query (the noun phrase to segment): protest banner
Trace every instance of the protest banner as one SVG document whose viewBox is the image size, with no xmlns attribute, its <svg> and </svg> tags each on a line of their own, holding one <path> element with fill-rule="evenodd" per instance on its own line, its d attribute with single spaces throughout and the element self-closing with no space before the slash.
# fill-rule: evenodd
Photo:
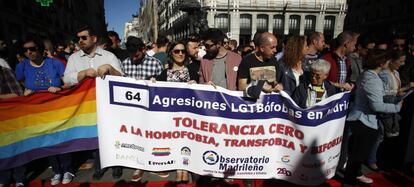
<svg viewBox="0 0 414 187">
<path fill-rule="evenodd" d="M 202 175 L 218 177 L 245 179 L 267 179 L 274 178 L 286 180 L 301 185 L 317 185 L 334 176 L 340 153 L 344 124 L 348 106 L 349 93 L 340 93 L 328 98 L 308 109 L 300 109 L 286 93 L 276 94 L 264 94 L 257 100 L 244 98 L 242 93 L 208 85 L 203 85 L 182 83 L 139 81 L 128 78 L 108 76 L 103 80 L 97 79 L 97 101 L 98 129 L 101 163 L 103 167 L 116 166 L 123 166 L 153 171 L 183 169 Z"/>
</svg>

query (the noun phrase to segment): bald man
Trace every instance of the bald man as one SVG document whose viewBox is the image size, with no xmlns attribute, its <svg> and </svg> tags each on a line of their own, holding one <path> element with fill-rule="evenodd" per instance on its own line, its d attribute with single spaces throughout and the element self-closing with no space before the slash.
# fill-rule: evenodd
<svg viewBox="0 0 414 187">
<path fill-rule="evenodd" d="M 247 85 L 254 86 L 262 85 L 260 90 L 256 90 L 255 95 L 260 94 L 260 91 L 270 92 L 273 91 L 279 91 L 283 89 L 281 82 L 283 77 L 283 72 L 282 68 L 274 56 L 275 56 L 277 44 L 277 38 L 271 33 L 267 32 L 260 34 L 259 38 L 257 41 L 257 51 L 245 56 L 242 61 L 239 68 L 238 75 L 238 90 L 249 92 L 245 89 L 249 86 Z M 248 96 L 252 96 L 248 93 L 247 94 Z"/>
</svg>

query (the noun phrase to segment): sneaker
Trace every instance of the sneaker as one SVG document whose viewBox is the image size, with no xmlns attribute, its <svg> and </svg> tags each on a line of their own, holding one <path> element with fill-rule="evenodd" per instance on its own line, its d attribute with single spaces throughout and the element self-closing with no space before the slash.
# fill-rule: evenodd
<svg viewBox="0 0 414 187">
<path fill-rule="evenodd" d="M 140 180 L 141 180 L 142 176 L 143 176 L 144 172 L 143 170 L 135 170 L 132 176 L 131 181 L 136 182 Z"/>
<path fill-rule="evenodd" d="M 69 172 L 65 172 L 67 173 L 64 173 L 63 180 L 62 179 L 62 184 L 66 184 L 70 183 L 73 179 L 73 178 L 75 175 Z"/>
<path fill-rule="evenodd" d="M 58 185 L 61 181 L 61 176 L 62 178 L 61 174 L 55 174 L 51 179 L 51 185 L 53 186 Z"/>
<path fill-rule="evenodd" d="M 370 178 L 365 176 L 366 175 L 361 175 L 363 176 L 356 177 L 357 180 L 362 183 L 369 184 L 373 183 L 373 179 Z"/>
<path fill-rule="evenodd" d="M 25 186 L 24 183 L 16 183 L 15 186 L 18 187 L 24 187 Z"/>
</svg>

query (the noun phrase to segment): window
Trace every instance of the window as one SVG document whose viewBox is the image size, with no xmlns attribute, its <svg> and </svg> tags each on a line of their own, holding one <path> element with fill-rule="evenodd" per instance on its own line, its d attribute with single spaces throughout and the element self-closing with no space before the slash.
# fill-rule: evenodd
<svg viewBox="0 0 414 187">
<path fill-rule="evenodd" d="M 267 32 L 268 30 L 268 16 L 266 15 L 258 15 L 257 18 L 257 32 Z"/>
<path fill-rule="evenodd" d="M 300 27 L 300 16 L 296 15 L 291 15 L 289 19 L 289 34 L 298 35 L 299 35 Z"/>
<path fill-rule="evenodd" d="M 334 33 L 335 17 L 333 16 L 326 16 L 324 20 L 324 31 L 325 39 L 329 41 L 330 40 L 333 38 Z"/>
<path fill-rule="evenodd" d="M 227 29 L 228 27 L 228 14 L 220 14 L 216 16 L 215 21 L 216 28 L 223 29 Z"/>
<path fill-rule="evenodd" d="M 273 21 L 274 19 L 273 29 L 273 33 L 276 34 L 283 35 L 284 33 L 284 16 L 282 15 L 275 15 Z"/>
<path fill-rule="evenodd" d="M 315 31 L 316 23 L 316 16 L 311 15 L 307 15 L 306 17 L 305 15 L 305 29 L 304 31 L 305 35 L 306 35 L 314 31 Z"/>
<path fill-rule="evenodd" d="M 242 14 L 241 16 L 240 14 L 240 29 L 244 29 L 249 30 L 251 29 L 251 15 L 246 14 Z"/>
</svg>

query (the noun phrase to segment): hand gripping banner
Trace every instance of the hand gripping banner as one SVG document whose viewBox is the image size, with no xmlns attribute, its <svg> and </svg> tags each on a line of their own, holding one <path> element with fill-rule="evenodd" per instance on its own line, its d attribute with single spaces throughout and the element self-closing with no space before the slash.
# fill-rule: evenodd
<svg viewBox="0 0 414 187">
<path fill-rule="evenodd" d="M 182 169 L 202 175 L 243 179 L 281 179 L 302 185 L 317 185 L 334 176 L 340 153 L 344 124 L 348 106 L 349 93 L 337 94 L 326 99 L 309 109 L 300 109 L 286 93 L 276 94 L 264 94 L 257 100 L 242 97 L 242 92 L 231 91 L 214 86 L 182 83 L 139 81 L 127 78 L 108 76 L 103 80 L 98 78 L 96 83 L 99 145 L 102 167 L 123 166 L 153 171 Z"/>
</svg>

